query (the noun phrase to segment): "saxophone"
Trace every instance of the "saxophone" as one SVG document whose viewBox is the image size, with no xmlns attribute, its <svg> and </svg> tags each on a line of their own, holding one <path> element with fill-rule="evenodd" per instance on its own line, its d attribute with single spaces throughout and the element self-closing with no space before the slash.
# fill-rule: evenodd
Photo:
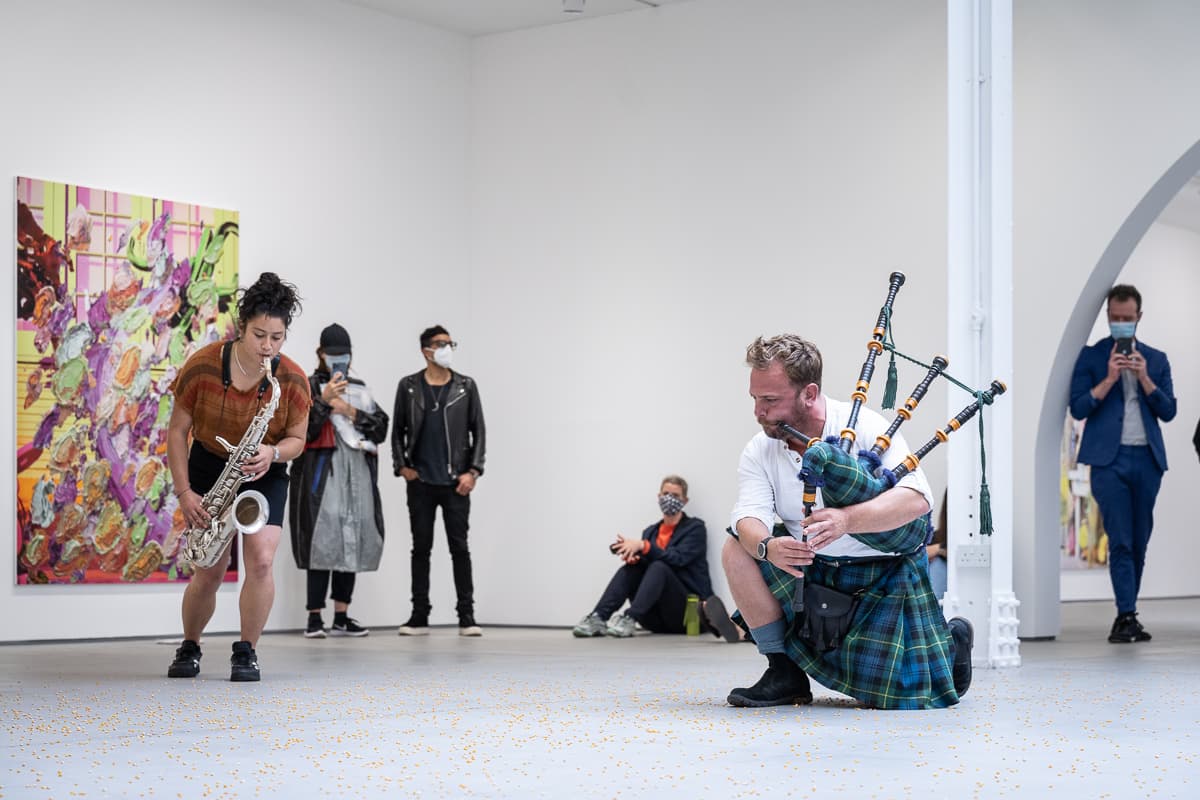
<svg viewBox="0 0 1200 800">
<path fill-rule="evenodd" d="M 242 470 L 244 465 L 258 450 L 279 403 L 280 391 L 278 382 L 272 373 L 269 359 L 263 359 L 263 366 L 272 389 L 270 401 L 259 410 L 236 447 L 220 436 L 215 439 L 229 452 L 229 458 L 216 483 L 202 498 L 202 506 L 212 519 L 208 526 L 184 530 L 181 551 L 182 560 L 193 567 L 208 568 L 216 564 L 237 531 L 247 534 L 257 533 L 267 522 L 269 503 L 259 491 L 251 490 L 238 494 L 238 489 L 250 476 Z"/>
</svg>

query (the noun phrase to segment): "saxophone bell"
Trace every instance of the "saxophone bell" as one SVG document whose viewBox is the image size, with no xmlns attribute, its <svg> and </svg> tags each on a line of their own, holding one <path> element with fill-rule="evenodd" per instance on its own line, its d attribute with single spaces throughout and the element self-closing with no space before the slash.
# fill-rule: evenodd
<svg viewBox="0 0 1200 800">
<path fill-rule="evenodd" d="M 229 521 L 237 530 L 246 535 L 257 534 L 267 523 L 269 511 L 269 504 L 265 496 L 260 492 L 251 489 L 244 491 L 238 495 L 232 506 Z"/>
</svg>

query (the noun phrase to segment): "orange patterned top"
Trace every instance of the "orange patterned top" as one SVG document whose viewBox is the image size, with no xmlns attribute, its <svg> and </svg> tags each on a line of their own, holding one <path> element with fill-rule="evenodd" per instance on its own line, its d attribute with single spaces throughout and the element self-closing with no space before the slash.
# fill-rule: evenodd
<svg viewBox="0 0 1200 800">
<path fill-rule="evenodd" d="M 191 355 L 177 374 L 170 387 L 175 396 L 175 402 L 193 417 L 192 437 L 208 451 L 225 459 L 228 454 L 215 439 L 219 435 L 235 446 L 241 440 L 259 408 L 270 400 L 270 385 L 259 399 L 258 386 L 242 392 L 231 383 L 227 389 L 223 384 L 221 352 L 225 342 L 216 342 L 202 348 Z M 307 376 L 296 363 L 282 354 L 275 375 L 281 390 L 280 401 L 263 440 L 264 444 L 273 445 L 285 438 L 285 430 L 298 426 L 305 429 L 311 400 Z"/>
</svg>

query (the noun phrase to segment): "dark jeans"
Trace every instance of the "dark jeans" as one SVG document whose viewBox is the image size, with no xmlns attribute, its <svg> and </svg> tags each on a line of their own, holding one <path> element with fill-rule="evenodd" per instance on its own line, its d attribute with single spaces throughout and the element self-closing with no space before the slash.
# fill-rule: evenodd
<svg viewBox="0 0 1200 800">
<path fill-rule="evenodd" d="M 407 498 L 413 542 L 411 554 L 412 612 L 415 617 L 427 617 L 431 609 L 429 594 L 430 559 L 433 543 L 436 510 L 441 507 L 451 556 L 457 599 L 456 610 L 460 616 L 473 614 L 473 589 L 472 570 L 467 538 L 469 527 L 470 497 L 457 494 L 455 485 L 432 485 L 418 479 L 407 482 Z"/>
<path fill-rule="evenodd" d="M 658 633 L 685 633 L 684 619 L 688 590 L 668 565 L 660 561 L 648 563 L 643 562 L 623 566 L 614 574 L 595 609 L 595 613 L 606 620 L 623 605 L 626 600 L 631 600 L 630 609 L 627 613 L 648 630 Z"/>
<path fill-rule="evenodd" d="M 323 609 L 325 605 L 326 592 L 332 576 L 332 586 L 331 599 L 337 602 L 350 603 L 356 579 L 356 573 L 325 570 L 309 569 L 307 573 L 307 609 L 312 610 Z"/>
<path fill-rule="evenodd" d="M 1118 613 L 1135 612 L 1149 539 L 1153 525 L 1153 510 L 1163 475 L 1148 446 L 1120 446 L 1117 456 L 1111 464 L 1104 466 L 1092 466 L 1090 480 L 1092 493 L 1097 502 L 1109 541 L 1109 569 Z"/>
</svg>

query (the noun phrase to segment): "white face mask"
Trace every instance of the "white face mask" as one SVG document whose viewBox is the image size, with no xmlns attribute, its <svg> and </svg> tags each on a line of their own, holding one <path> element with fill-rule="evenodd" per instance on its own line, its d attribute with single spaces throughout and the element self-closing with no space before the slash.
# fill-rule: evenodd
<svg viewBox="0 0 1200 800">
<path fill-rule="evenodd" d="M 453 358 L 453 350 L 448 345 L 434 350 L 433 360 L 436 364 L 444 368 L 450 368 Z"/>
</svg>

